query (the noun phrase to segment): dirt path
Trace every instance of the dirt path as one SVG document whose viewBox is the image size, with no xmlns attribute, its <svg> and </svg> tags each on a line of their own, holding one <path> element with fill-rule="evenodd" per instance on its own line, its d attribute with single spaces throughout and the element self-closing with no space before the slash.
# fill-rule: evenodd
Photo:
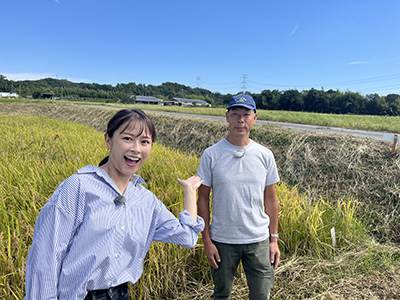
<svg viewBox="0 0 400 300">
<path fill-rule="evenodd" d="M 350 135 L 359 137 L 364 138 L 369 138 L 379 140 L 383 140 L 384 136 L 384 132 L 369 131 L 363 130 L 349 129 L 333 127 L 329 127 L 317 125 L 310 125 L 293 123 L 257 120 L 256 125 L 262 125 L 269 124 L 278 126 L 294 130 L 316 132 L 320 133 L 331 134 Z M 187 117 L 207 119 L 225 121 L 225 117 L 215 116 L 201 115 L 191 114 L 187 114 L 172 112 L 155 111 L 149 110 L 145 110 L 145 112 L 157 114 L 166 114 L 182 116 Z M 386 134 L 385 135 L 395 134 L 394 133 Z"/>
</svg>

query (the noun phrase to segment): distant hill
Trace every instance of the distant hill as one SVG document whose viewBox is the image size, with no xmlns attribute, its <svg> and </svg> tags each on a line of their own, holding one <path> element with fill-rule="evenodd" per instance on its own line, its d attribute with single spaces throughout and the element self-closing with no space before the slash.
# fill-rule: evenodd
<svg viewBox="0 0 400 300">
<path fill-rule="evenodd" d="M 117 85 L 90 83 L 77 83 L 62 79 L 49 78 L 32 81 L 15 81 L 9 80 L 4 76 L 0 74 L 0 92 L 14 92 L 23 97 L 42 98 L 44 94 L 59 99 L 80 100 L 95 100 L 99 102 L 112 102 L 133 103 L 135 96 L 150 96 L 162 99 L 180 98 L 204 100 L 214 106 L 225 106 L 233 95 L 212 92 L 206 89 L 189 87 L 178 83 L 166 82 L 157 86 L 153 85 L 137 84 L 133 82 L 117 84 Z M 381 96 L 375 93 L 362 95 L 357 92 L 333 90 L 317 90 L 313 88 L 304 91 L 292 90 L 283 91 L 266 89 L 258 93 L 247 93 L 253 96 L 258 109 L 314 112 L 321 113 L 400 116 L 400 94 L 390 94 L 386 96 Z"/>
<path fill-rule="evenodd" d="M 76 83 L 63 79 L 45 78 L 47 79 L 18 81 L 7 80 L 4 76 L 0 75 L 0 90 L 5 92 L 14 91 L 24 97 L 30 96 L 36 99 L 41 98 L 44 93 L 52 93 L 54 97 L 73 100 L 76 99 L 100 99 L 112 102 L 120 101 L 123 102 L 128 102 L 132 101 L 131 95 L 151 96 L 163 99 L 169 99 L 174 97 L 192 99 L 198 99 L 206 101 L 211 104 L 222 103 L 225 97 L 219 93 L 214 93 L 205 89 L 197 88 L 192 88 L 181 84 L 168 82 L 162 84 L 158 86 L 132 83 L 124 83 L 113 86 L 109 84 L 85 83 Z M 228 99 L 232 96 L 228 94 Z"/>
</svg>

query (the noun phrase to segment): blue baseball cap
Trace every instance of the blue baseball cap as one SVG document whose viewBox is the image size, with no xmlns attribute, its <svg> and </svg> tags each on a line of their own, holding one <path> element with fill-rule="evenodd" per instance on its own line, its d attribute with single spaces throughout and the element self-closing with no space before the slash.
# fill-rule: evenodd
<svg viewBox="0 0 400 300">
<path fill-rule="evenodd" d="M 253 98 L 249 95 L 243 94 L 238 94 L 240 95 L 233 96 L 230 101 L 228 106 L 227 109 L 232 108 L 230 107 L 241 106 L 247 108 L 247 109 L 256 110 L 256 106 Z"/>
</svg>

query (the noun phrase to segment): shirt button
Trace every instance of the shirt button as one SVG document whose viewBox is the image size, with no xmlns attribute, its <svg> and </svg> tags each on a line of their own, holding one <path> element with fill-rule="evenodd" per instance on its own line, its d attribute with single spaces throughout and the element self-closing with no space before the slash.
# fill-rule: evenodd
<svg viewBox="0 0 400 300">
<path fill-rule="evenodd" d="M 112 284 L 113 283 L 109 282 L 108 281 L 107 286 L 111 286 Z"/>
<path fill-rule="evenodd" d="M 125 226 L 121 226 L 121 230 L 125 231 L 123 230 L 125 230 Z"/>
<path fill-rule="evenodd" d="M 113 255 L 116 257 L 114 258 L 118 258 L 118 254 Z"/>
</svg>

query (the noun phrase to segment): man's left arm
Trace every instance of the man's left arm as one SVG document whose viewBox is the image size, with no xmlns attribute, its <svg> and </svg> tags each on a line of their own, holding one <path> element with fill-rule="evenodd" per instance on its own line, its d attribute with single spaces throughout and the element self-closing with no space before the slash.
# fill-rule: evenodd
<svg viewBox="0 0 400 300">
<path fill-rule="evenodd" d="M 270 234 L 278 234 L 278 224 L 279 206 L 275 188 L 275 184 L 265 186 L 264 195 L 264 208 L 270 219 L 269 230 Z M 278 238 L 270 236 L 270 259 L 273 266 L 274 270 L 278 267 L 280 260 L 280 251 L 278 245 Z"/>
</svg>

